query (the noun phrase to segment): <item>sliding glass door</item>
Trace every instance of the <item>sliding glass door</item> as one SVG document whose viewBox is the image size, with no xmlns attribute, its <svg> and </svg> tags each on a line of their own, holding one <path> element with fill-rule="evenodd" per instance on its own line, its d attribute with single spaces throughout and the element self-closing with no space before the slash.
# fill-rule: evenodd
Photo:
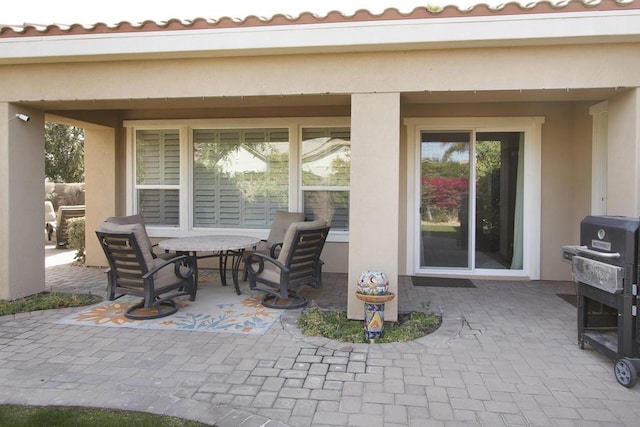
<svg viewBox="0 0 640 427">
<path fill-rule="evenodd" d="M 523 139 L 523 132 L 478 132 L 470 131 L 422 131 L 420 137 L 420 231 L 421 269 L 471 270 L 478 269 L 522 269 L 522 239 Z"/>
</svg>

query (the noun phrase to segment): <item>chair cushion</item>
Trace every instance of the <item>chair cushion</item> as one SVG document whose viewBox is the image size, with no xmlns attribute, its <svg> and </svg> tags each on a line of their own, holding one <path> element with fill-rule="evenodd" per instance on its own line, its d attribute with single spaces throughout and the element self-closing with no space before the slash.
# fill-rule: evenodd
<svg viewBox="0 0 640 427">
<path fill-rule="evenodd" d="M 163 288 L 168 287 L 177 283 L 183 280 L 175 274 L 175 268 L 173 264 L 163 268 L 154 274 L 154 286 L 157 292 Z M 158 266 L 166 263 L 166 260 L 160 259 L 153 259 L 154 266 Z M 181 273 L 186 276 L 189 270 L 189 268 L 181 265 L 180 268 Z"/>
<path fill-rule="evenodd" d="M 152 248 L 153 246 L 149 237 L 147 233 L 143 218 L 141 214 L 134 214 L 136 215 L 122 216 L 117 216 L 106 218 L 105 222 L 122 225 L 140 224 L 143 229 L 145 234 L 145 238 L 147 241 L 147 247 Z"/>
<path fill-rule="evenodd" d="M 104 222 L 108 222 L 121 225 L 138 224 L 144 225 L 143 216 L 139 214 L 124 216 L 116 216 L 107 218 Z"/>
<path fill-rule="evenodd" d="M 305 213 L 281 211 L 276 211 L 274 220 L 271 227 L 269 235 L 267 239 L 267 246 L 269 251 L 274 244 L 283 243 L 285 235 L 289 227 L 292 223 L 305 221 Z"/>
<path fill-rule="evenodd" d="M 148 237 L 144 228 L 141 224 L 137 223 L 133 224 L 118 224 L 105 221 L 100 226 L 99 230 L 102 231 L 112 233 L 118 233 L 127 234 L 133 232 L 141 251 L 148 269 L 152 269 L 154 266 L 154 259 L 151 252 L 151 249 Z"/>
<path fill-rule="evenodd" d="M 283 240 L 283 245 L 278 257 L 278 261 L 285 264 L 291 248 L 297 230 L 310 229 L 326 227 L 328 221 L 324 220 L 315 220 L 317 221 L 300 222 L 292 223 L 288 229 Z"/>
<path fill-rule="evenodd" d="M 276 284 L 280 282 L 280 278 L 281 270 L 273 264 L 269 262 L 264 262 L 264 267 L 261 273 L 256 276 L 261 278 L 261 279 L 276 283 Z"/>
</svg>

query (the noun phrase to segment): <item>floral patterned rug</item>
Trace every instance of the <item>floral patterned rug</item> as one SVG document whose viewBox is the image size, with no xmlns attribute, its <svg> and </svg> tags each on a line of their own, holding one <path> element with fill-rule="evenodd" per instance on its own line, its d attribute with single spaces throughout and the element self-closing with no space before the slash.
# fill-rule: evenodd
<svg viewBox="0 0 640 427">
<path fill-rule="evenodd" d="M 283 310 L 271 309 L 261 305 L 263 293 L 249 290 L 248 285 L 241 286 L 241 295 L 237 295 L 232 284 L 223 288 L 218 280 L 200 281 L 196 301 L 190 302 L 188 296 L 182 296 L 175 299 L 179 308 L 176 314 L 162 318 L 146 320 L 132 320 L 125 317 L 124 312 L 130 305 L 140 301 L 139 297 L 123 296 L 113 301 L 105 301 L 82 309 L 56 322 L 60 324 L 111 327 L 170 330 L 187 330 L 196 331 L 263 335 L 282 314 Z"/>
</svg>

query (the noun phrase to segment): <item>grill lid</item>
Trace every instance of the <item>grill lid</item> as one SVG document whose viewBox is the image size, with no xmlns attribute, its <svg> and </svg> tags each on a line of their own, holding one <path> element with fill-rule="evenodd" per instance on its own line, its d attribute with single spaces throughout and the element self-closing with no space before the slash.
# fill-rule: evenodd
<svg viewBox="0 0 640 427">
<path fill-rule="evenodd" d="M 616 265 L 635 264 L 637 260 L 638 238 L 638 232 L 640 228 L 640 219 L 636 218 L 612 216 L 588 216 L 581 222 L 580 231 L 580 244 L 588 249 L 584 251 L 578 250 L 578 253 L 590 257 L 597 258 Z"/>
</svg>

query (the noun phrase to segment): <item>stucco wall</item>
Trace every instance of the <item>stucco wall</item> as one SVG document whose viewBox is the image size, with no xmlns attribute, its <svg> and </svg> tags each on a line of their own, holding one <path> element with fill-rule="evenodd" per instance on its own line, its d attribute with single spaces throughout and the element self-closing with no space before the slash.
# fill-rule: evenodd
<svg viewBox="0 0 640 427">
<path fill-rule="evenodd" d="M 12 81 L 11 85 L 0 87 L 0 99 L 12 101 L 69 100 L 131 100 L 131 108 L 136 108 L 135 100 L 153 98 L 166 99 L 167 107 L 173 107 L 171 98 L 186 98 L 318 94 L 430 91 L 451 93 L 457 91 L 509 90 L 516 91 L 611 87 L 640 87 L 640 74 L 620 70 L 640 70 L 640 43 L 610 44 L 460 49 L 275 56 L 183 59 L 62 64 L 39 64 L 0 66 L 0 81 Z M 616 66 L 599 67 L 591 73 L 595 64 L 616 64 Z"/>
<path fill-rule="evenodd" d="M 593 213 L 592 208 L 591 194 L 592 190 L 592 167 L 593 121 L 589 109 L 593 102 L 582 102 L 574 104 L 573 125 L 573 142 L 572 159 L 573 169 L 572 173 L 573 185 L 572 198 L 573 202 L 572 227 L 571 231 L 572 237 L 569 244 L 575 244 L 579 243 L 580 237 L 580 231 L 579 222 L 586 216 Z"/>
<path fill-rule="evenodd" d="M 636 217 L 640 215 L 640 175 L 639 171 L 640 159 L 640 128 L 639 124 L 640 110 L 640 93 L 637 89 L 633 91 L 623 93 L 611 99 L 609 103 L 608 141 L 607 206 L 607 214 L 614 215 L 632 216 Z"/>
<path fill-rule="evenodd" d="M 95 233 L 101 223 L 107 217 L 116 215 L 116 201 L 119 197 L 116 188 L 116 157 L 115 130 L 111 128 L 93 126 L 85 128 L 85 173 L 86 197 L 85 234 L 86 264 L 90 266 L 105 266 L 107 263 Z"/>
<path fill-rule="evenodd" d="M 0 299 L 15 299 L 44 291 L 44 247 L 43 243 L 44 221 L 43 203 L 44 199 L 44 119 L 43 114 L 33 109 L 0 102 Z M 25 122 L 15 117 L 18 113 L 30 116 L 30 120 Z"/>
</svg>

